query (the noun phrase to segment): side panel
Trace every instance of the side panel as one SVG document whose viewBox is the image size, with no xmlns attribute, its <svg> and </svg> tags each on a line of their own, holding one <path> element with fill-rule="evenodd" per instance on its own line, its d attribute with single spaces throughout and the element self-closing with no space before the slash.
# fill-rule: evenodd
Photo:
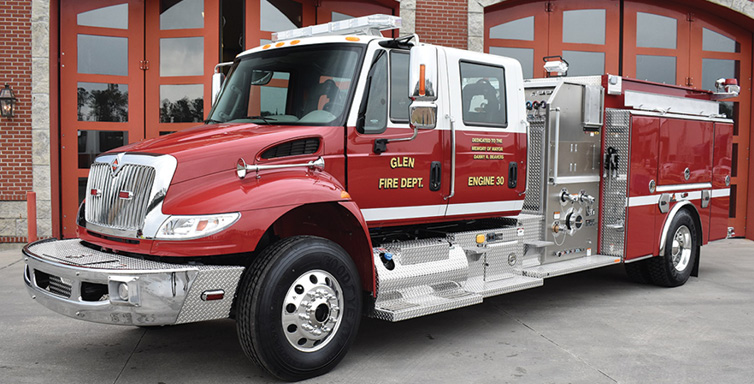
<svg viewBox="0 0 754 384">
<path fill-rule="evenodd" d="M 625 261 L 652 254 L 657 246 L 656 242 L 647 240 L 655 237 L 658 230 L 655 220 L 660 213 L 657 202 L 657 196 L 650 196 L 650 181 L 657 181 L 658 165 L 658 150 L 660 134 L 660 119 L 655 117 L 632 116 L 631 127 L 630 159 L 625 159 L 629 162 L 630 175 L 628 197 L 629 204 L 626 223 L 626 244 Z"/>
<path fill-rule="evenodd" d="M 660 130 L 659 160 L 660 166 L 658 178 L 658 186 L 700 183 L 710 183 L 712 176 L 712 147 L 713 123 L 693 120 L 669 119 L 662 119 Z M 688 168 L 688 175 L 684 174 Z"/>
<path fill-rule="evenodd" d="M 726 237 L 727 233 L 729 210 L 731 165 L 732 153 L 732 138 L 733 128 L 732 124 L 719 123 L 715 123 L 711 197 L 710 210 L 709 240 L 718 240 Z"/>
</svg>

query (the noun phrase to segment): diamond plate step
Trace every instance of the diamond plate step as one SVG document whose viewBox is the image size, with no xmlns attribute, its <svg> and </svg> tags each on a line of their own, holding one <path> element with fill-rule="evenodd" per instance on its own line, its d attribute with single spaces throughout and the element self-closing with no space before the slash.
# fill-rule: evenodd
<svg viewBox="0 0 754 384">
<path fill-rule="evenodd" d="M 376 318 L 393 322 L 400 321 L 472 305 L 477 304 L 482 302 L 482 296 L 471 292 L 466 291 L 458 287 L 449 289 L 439 290 L 435 290 L 428 287 L 430 291 L 423 295 L 406 298 L 401 297 L 388 300 L 383 300 L 377 303 L 371 315 Z"/>
<path fill-rule="evenodd" d="M 527 268 L 522 269 L 522 275 L 537 278 L 545 278 L 563 275 L 575 272 L 587 270 L 615 264 L 621 261 L 620 257 L 607 256 L 601 255 L 594 255 L 584 257 Z"/>
</svg>

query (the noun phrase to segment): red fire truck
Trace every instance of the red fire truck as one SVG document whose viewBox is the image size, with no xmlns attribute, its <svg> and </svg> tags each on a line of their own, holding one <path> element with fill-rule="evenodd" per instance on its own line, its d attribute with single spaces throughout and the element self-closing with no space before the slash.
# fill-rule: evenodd
<svg viewBox="0 0 754 384">
<path fill-rule="evenodd" d="M 379 31 L 399 27 L 400 18 L 378 15 L 281 32 L 272 43 L 241 53 L 232 64 L 226 81 L 218 71 L 213 80 L 219 92 L 205 125 L 102 153 L 91 166 L 86 196 L 77 216 L 77 239 L 46 240 L 26 245 L 24 279 L 32 299 L 59 313 L 85 321 L 134 326 L 158 326 L 234 317 L 243 351 L 276 378 L 295 380 L 323 374 L 339 363 L 355 338 L 362 314 L 390 321 L 399 321 L 483 302 L 485 297 L 541 286 L 550 277 L 623 262 L 631 278 L 664 286 L 680 286 L 698 271 L 701 244 L 726 237 L 730 180 L 732 121 L 721 115 L 717 99 L 737 95 L 736 80 L 719 79 L 717 93 L 608 75 L 524 80 L 520 64 L 514 59 L 419 43 L 418 37 L 384 38 Z M 547 60 L 546 69 L 554 74 L 566 74 L 567 66 L 563 60 Z"/>
</svg>

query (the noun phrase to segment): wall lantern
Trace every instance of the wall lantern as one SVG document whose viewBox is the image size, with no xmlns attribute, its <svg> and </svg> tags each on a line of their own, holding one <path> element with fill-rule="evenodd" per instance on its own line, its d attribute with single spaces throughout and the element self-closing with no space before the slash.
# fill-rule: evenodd
<svg viewBox="0 0 754 384">
<path fill-rule="evenodd" d="M 17 100 L 12 89 L 10 88 L 8 84 L 5 84 L 4 88 L 0 89 L 0 116 L 8 118 L 13 118 L 14 107 Z"/>
</svg>

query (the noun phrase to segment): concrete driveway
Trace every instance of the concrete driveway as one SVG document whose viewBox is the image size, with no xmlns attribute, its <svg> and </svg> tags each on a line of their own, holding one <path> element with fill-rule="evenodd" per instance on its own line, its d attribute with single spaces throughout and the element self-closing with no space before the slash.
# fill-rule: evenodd
<svg viewBox="0 0 754 384">
<path fill-rule="evenodd" d="M 390 323 L 364 318 L 357 341 L 344 361 L 332 372 L 310 382 L 333 383 L 406 383 L 410 382 L 465 383 L 754 383 L 754 242 L 736 239 L 716 242 L 702 248 L 701 278 L 692 278 L 685 286 L 669 289 L 631 283 L 619 265 L 546 280 L 542 288 L 490 298 L 480 305 L 398 323 Z M 230 383 L 275 381 L 245 358 L 236 339 L 235 321 L 224 320 L 152 329 L 92 324 L 63 317 L 30 300 L 22 281 L 23 262 L 19 251 L 2 251 L 0 255 L 0 383 Z"/>
</svg>

